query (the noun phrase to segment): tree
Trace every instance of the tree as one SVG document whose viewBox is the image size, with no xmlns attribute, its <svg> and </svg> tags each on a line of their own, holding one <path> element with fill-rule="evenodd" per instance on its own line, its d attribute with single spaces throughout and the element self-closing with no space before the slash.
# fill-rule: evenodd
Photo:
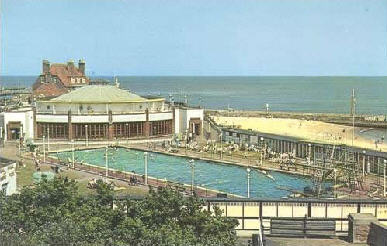
<svg viewBox="0 0 387 246">
<path fill-rule="evenodd" d="M 17 245 L 32 245 L 37 244 L 54 245 L 234 245 L 236 240 L 235 226 L 239 223 L 235 220 L 221 216 L 221 212 L 218 208 L 214 208 L 214 212 L 203 210 L 204 202 L 196 196 L 186 198 L 177 191 L 168 187 L 155 190 L 151 189 L 147 197 L 141 200 L 121 199 L 114 199 L 112 187 L 104 182 L 97 182 L 97 194 L 87 197 L 81 196 L 78 191 L 76 182 L 65 178 L 56 178 L 50 181 L 44 180 L 33 188 L 26 187 L 18 194 L 8 197 L 0 195 L 0 242 L 17 242 Z"/>
</svg>

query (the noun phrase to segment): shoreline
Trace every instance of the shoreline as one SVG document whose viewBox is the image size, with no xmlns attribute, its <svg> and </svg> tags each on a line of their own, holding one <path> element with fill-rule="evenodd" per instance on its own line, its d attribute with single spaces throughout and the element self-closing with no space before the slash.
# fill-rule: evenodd
<svg viewBox="0 0 387 246">
<path fill-rule="evenodd" d="M 351 146 L 376 151 L 387 152 L 387 145 L 384 135 L 380 136 L 377 132 L 374 137 L 367 135 L 367 132 L 372 130 L 362 130 L 357 127 L 348 126 L 339 124 L 331 123 L 315 120 L 284 118 L 274 118 L 246 116 L 210 116 L 212 121 L 214 121 L 216 125 L 233 129 L 250 130 L 258 132 L 296 139 L 308 142 L 335 145 L 340 145 Z"/>
<path fill-rule="evenodd" d="M 211 116 L 232 117 L 263 117 L 267 118 L 288 119 L 293 119 L 318 121 L 335 124 L 342 125 L 352 126 L 352 116 L 348 113 L 326 113 L 294 111 L 268 111 L 270 112 L 259 110 L 238 110 L 240 109 L 233 110 L 211 109 L 206 109 L 206 113 Z M 384 129 L 387 128 L 387 118 L 385 114 L 355 114 L 355 127 L 376 128 L 380 128 Z"/>
</svg>

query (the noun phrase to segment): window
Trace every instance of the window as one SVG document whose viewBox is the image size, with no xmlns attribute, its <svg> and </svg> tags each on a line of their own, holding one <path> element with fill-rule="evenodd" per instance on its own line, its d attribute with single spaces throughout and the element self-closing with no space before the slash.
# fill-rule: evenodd
<svg viewBox="0 0 387 246">
<path fill-rule="evenodd" d="M 47 105 L 47 110 L 50 110 L 50 105 Z"/>
</svg>

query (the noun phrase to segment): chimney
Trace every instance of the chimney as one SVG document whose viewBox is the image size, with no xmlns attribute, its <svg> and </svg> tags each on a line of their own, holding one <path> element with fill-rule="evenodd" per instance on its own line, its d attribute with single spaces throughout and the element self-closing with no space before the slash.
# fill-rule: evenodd
<svg viewBox="0 0 387 246">
<path fill-rule="evenodd" d="M 67 63 L 68 68 L 73 68 L 74 66 L 74 62 L 71 58 Z"/>
<path fill-rule="evenodd" d="M 85 61 L 82 59 L 80 59 L 78 63 L 78 67 L 79 71 L 83 74 L 81 75 L 85 75 Z"/>
<path fill-rule="evenodd" d="M 42 64 L 42 68 L 43 74 L 48 74 L 50 70 L 50 62 L 47 60 L 43 60 Z"/>
</svg>

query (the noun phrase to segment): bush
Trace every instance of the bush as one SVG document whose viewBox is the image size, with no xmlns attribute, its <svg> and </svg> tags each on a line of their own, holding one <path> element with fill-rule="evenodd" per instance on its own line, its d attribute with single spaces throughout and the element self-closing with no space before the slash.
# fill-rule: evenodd
<svg viewBox="0 0 387 246">
<path fill-rule="evenodd" d="M 8 245 L 234 245 L 236 240 L 235 226 L 239 223 L 235 220 L 223 217 L 219 209 L 215 208 L 213 213 L 203 209 L 204 203 L 197 197 L 184 198 L 180 193 L 168 187 L 150 191 L 149 195 L 144 200 L 114 200 L 112 187 L 101 182 L 97 183 L 97 195 L 89 197 L 82 197 L 78 192 L 76 182 L 65 178 L 56 178 L 50 181 L 45 180 L 33 188 L 24 188 L 21 193 L 8 197 L 0 195 L 0 242 L 13 242 Z"/>
</svg>

